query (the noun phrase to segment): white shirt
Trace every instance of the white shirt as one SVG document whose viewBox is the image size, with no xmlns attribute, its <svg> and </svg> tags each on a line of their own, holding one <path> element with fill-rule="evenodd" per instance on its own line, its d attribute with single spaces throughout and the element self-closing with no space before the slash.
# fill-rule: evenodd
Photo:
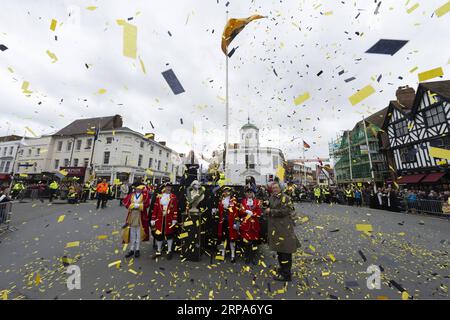
<svg viewBox="0 0 450 320">
<path fill-rule="evenodd" d="M 247 198 L 247 205 L 250 207 L 254 206 L 253 205 L 253 198 Z"/>
<path fill-rule="evenodd" d="M 222 201 L 223 206 L 225 210 L 228 209 L 228 208 L 230 204 L 230 198 L 229 196 L 225 198 Z"/>
<path fill-rule="evenodd" d="M 161 203 L 163 207 L 163 211 L 164 215 L 166 214 L 168 205 L 170 201 L 170 194 L 165 193 L 163 194 L 162 194 L 160 202 Z"/>
</svg>

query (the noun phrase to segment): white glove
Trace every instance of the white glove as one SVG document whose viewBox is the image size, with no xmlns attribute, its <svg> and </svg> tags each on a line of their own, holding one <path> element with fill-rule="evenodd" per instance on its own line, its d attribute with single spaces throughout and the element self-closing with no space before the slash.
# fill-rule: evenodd
<svg viewBox="0 0 450 320">
<path fill-rule="evenodd" d="M 252 211 L 248 210 L 246 210 L 246 213 L 251 216 L 253 216 L 253 215 Z"/>
<path fill-rule="evenodd" d="M 176 225 L 177 224 L 177 220 L 172 220 L 172 225 Z"/>
<path fill-rule="evenodd" d="M 151 226 L 154 227 L 155 225 L 155 220 L 151 220 Z"/>
</svg>

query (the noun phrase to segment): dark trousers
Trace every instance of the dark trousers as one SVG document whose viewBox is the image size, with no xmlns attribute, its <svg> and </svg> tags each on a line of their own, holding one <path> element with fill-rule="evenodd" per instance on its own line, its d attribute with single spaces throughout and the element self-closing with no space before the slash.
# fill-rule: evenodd
<svg viewBox="0 0 450 320">
<path fill-rule="evenodd" d="M 49 192 L 49 202 L 52 202 L 53 200 L 54 194 L 55 196 L 56 190 L 54 189 L 50 189 Z"/>
<path fill-rule="evenodd" d="M 357 206 L 361 207 L 362 205 L 362 199 L 360 198 L 355 198 L 356 206 Z"/>
<path fill-rule="evenodd" d="M 282 277 L 287 278 L 291 278 L 292 259 L 292 255 L 291 253 L 287 253 L 277 252 L 278 260 L 280 266 L 280 270 L 279 273 Z"/>
<path fill-rule="evenodd" d="M 80 202 L 86 202 L 88 198 L 89 194 L 89 190 L 83 190 L 81 196 Z"/>
<path fill-rule="evenodd" d="M 100 205 L 101 202 L 101 207 L 102 209 L 106 207 L 107 198 L 107 194 L 102 193 L 98 193 L 97 198 L 97 209 L 99 209 Z"/>
<path fill-rule="evenodd" d="M 354 201 L 353 197 L 347 197 L 347 203 L 349 206 L 353 206 L 354 202 Z"/>
</svg>

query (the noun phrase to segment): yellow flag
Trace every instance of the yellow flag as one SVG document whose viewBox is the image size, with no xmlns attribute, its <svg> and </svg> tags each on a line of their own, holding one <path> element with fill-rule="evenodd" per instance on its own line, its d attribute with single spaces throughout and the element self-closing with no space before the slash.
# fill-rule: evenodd
<svg viewBox="0 0 450 320">
<path fill-rule="evenodd" d="M 228 20 L 228 21 L 223 32 L 222 39 L 222 45 L 221 43 L 222 50 L 225 55 L 228 55 L 228 46 L 239 33 L 244 29 L 246 25 L 254 20 L 264 18 L 266 17 L 257 14 L 251 16 L 247 18 L 235 19 L 233 18 Z"/>
</svg>

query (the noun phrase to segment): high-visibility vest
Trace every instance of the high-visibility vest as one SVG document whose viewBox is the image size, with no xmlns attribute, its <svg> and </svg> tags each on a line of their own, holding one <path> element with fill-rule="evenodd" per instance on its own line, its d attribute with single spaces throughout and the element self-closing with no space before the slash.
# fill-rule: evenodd
<svg viewBox="0 0 450 320">
<path fill-rule="evenodd" d="M 106 183 L 99 183 L 97 186 L 96 190 L 98 194 L 99 193 L 106 194 L 108 191 L 108 184 Z"/>
<path fill-rule="evenodd" d="M 24 187 L 21 183 L 17 183 L 13 186 L 13 190 L 20 190 L 24 189 Z"/>
<path fill-rule="evenodd" d="M 53 181 L 49 186 L 50 189 L 55 190 L 59 188 L 57 187 L 59 187 L 57 182 Z"/>
<path fill-rule="evenodd" d="M 325 195 L 329 195 L 330 193 L 331 192 L 327 189 L 324 189 L 323 192 Z"/>
<path fill-rule="evenodd" d="M 314 191 L 314 195 L 316 196 L 320 196 L 321 192 L 320 188 L 315 188 Z"/>
<path fill-rule="evenodd" d="M 351 190 L 347 190 L 345 191 L 346 193 L 346 197 L 350 197 L 348 198 L 353 197 L 352 191 Z"/>
</svg>

